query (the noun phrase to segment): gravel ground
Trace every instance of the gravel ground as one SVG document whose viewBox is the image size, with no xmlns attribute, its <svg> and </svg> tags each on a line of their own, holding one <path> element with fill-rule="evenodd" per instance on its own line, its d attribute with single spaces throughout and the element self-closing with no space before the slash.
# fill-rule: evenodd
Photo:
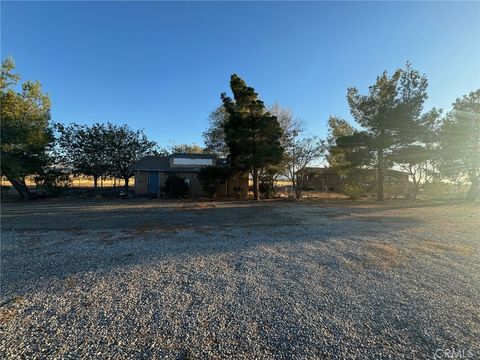
<svg viewBox="0 0 480 360">
<path fill-rule="evenodd" d="M 480 359 L 480 212 L 478 204 L 392 201 L 381 204 L 362 202 L 281 202 L 177 203 L 152 200 L 102 201 L 98 200 L 52 201 L 45 200 L 32 203 L 5 203 L 2 207 L 0 334 L 0 358 L 173 358 L 262 358 L 381 359 L 444 358 L 447 351 L 463 352 L 463 358 Z"/>
</svg>

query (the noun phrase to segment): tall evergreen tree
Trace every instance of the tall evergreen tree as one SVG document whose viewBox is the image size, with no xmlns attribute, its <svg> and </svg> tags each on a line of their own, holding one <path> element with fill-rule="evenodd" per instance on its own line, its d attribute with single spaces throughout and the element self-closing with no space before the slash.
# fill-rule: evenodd
<svg viewBox="0 0 480 360">
<path fill-rule="evenodd" d="M 467 178 L 471 185 L 467 195 L 467 199 L 474 200 L 480 196 L 480 88 L 458 99 L 454 102 L 452 111 L 447 114 L 445 121 L 440 130 L 440 146 L 441 164 L 440 169 L 446 177 L 455 178 Z"/>
<path fill-rule="evenodd" d="M 377 78 L 375 84 L 369 87 L 368 95 L 361 95 L 357 88 L 349 88 L 347 98 L 353 116 L 363 130 L 355 131 L 352 135 L 339 138 L 337 142 L 340 147 L 348 150 L 346 154 L 346 160 L 356 167 L 374 167 L 377 171 L 377 200 L 384 200 L 384 183 L 385 171 L 391 164 L 388 160 L 388 155 L 400 144 L 410 143 L 414 138 L 423 104 L 427 97 L 427 79 L 407 63 L 406 68 L 397 70 L 390 76 L 385 72 Z"/>
<path fill-rule="evenodd" d="M 395 164 L 395 165 L 408 174 L 413 184 L 412 192 L 409 194 L 412 200 L 415 200 L 421 188 L 430 183 L 437 177 L 438 173 L 437 165 L 439 160 L 438 153 L 438 128 L 441 121 L 441 111 L 434 108 L 432 110 L 422 115 L 418 120 L 415 133 L 411 138 L 411 142 L 404 142 L 400 144 L 394 149 L 389 157 Z"/>
<path fill-rule="evenodd" d="M 283 153 L 283 149 L 281 145 L 282 131 L 279 125 L 277 118 L 269 113 L 266 109 L 264 103 L 258 99 L 258 95 L 252 87 L 247 86 L 243 80 L 234 73 L 231 77 L 230 85 L 233 95 L 233 99 L 229 97 L 224 93 L 221 96 L 225 109 L 229 116 L 224 125 L 225 139 L 228 146 L 232 164 L 236 169 L 251 172 L 253 179 L 254 200 L 259 200 L 259 194 L 258 185 L 259 177 L 259 170 L 265 168 L 269 165 L 277 165 L 282 159 Z"/>
</svg>

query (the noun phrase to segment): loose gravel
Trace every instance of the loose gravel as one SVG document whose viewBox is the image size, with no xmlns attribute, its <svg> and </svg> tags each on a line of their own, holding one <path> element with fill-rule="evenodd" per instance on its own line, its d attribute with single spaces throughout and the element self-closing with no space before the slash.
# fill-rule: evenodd
<svg viewBox="0 0 480 360">
<path fill-rule="evenodd" d="M 46 358 L 185 359 L 189 358 L 384 359 L 445 358 L 445 351 L 463 351 L 464 358 L 480 358 L 480 212 L 478 204 L 421 202 L 414 205 L 402 200 L 380 204 L 365 202 L 275 202 L 175 203 L 152 200 L 102 201 L 44 201 L 28 204 L 7 202 L 2 207 L 0 331 L 0 359 Z"/>
</svg>

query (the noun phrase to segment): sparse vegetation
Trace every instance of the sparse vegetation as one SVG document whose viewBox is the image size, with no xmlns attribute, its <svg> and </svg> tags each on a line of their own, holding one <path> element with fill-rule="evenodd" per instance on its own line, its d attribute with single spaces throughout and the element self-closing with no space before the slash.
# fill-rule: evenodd
<svg viewBox="0 0 480 360">
<path fill-rule="evenodd" d="M 348 196 L 351 200 L 357 200 L 363 195 L 365 195 L 365 190 L 360 184 L 354 183 L 349 183 L 344 185 L 343 189 L 343 193 Z"/>
</svg>

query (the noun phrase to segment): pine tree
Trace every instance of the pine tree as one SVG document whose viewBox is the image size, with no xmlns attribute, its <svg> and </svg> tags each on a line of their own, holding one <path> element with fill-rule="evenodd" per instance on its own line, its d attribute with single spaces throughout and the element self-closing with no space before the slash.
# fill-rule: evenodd
<svg viewBox="0 0 480 360">
<path fill-rule="evenodd" d="M 395 148 L 402 144 L 411 143 L 415 137 L 423 104 L 427 97 L 427 79 L 407 63 L 406 68 L 397 70 L 390 76 L 385 72 L 377 78 L 375 84 L 369 87 L 368 95 L 360 95 L 357 88 L 349 88 L 347 97 L 353 117 L 363 129 L 355 132 L 351 135 L 338 138 L 336 143 L 340 148 L 347 149 L 346 156 L 346 161 L 359 168 L 372 167 L 377 170 L 377 200 L 384 200 L 384 179 L 386 170 L 390 165 L 388 158 Z"/>
<path fill-rule="evenodd" d="M 440 130 L 440 149 L 441 165 L 440 169 L 444 176 L 452 178 L 466 178 L 470 181 L 471 185 L 467 195 L 467 199 L 474 200 L 479 197 L 480 193 L 480 88 L 456 100 L 453 104 L 453 110 L 447 114 L 445 121 Z"/>
<path fill-rule="evenodd" d="M 259 200 L 258 182 L 259 180 L 259 170 L 269 165 L 274 165 L 279 164 L 282 159 L 283 153 L 283 149 L 281 143 L 282 132 L 276 117 L 272 115 L 267 111 L 263 102 L 259 100 L 257 94 L 252 87 L 248 87 L 242 79 L 234 74 L 231 78 L 230 84 L 233 95 L 233 100 L 224 93 L 221 96 L 225 109 L 229 116 L 224 125 L 225 139 L 228 147 L 233 167 L 241 171 L 250 171 L 253 178 L 253 183 L 254 199 Z"/>
</svg>

